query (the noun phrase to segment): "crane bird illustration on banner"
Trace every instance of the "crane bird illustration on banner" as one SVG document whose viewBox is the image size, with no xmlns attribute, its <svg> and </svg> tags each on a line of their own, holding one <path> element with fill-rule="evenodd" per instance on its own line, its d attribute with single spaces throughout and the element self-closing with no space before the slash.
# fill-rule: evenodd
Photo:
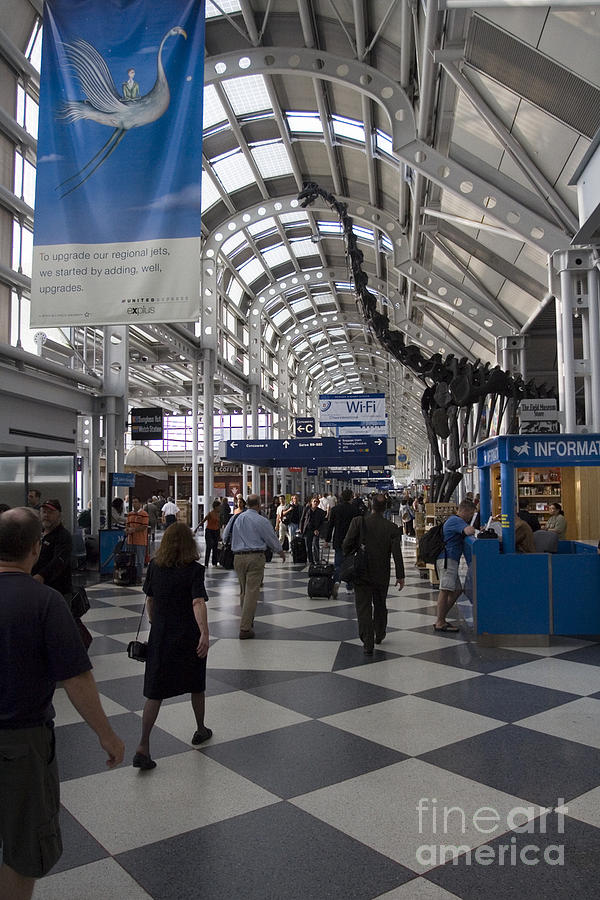
<svg viewBox="0 0 600 900">
<path fill-rule="evenodd" d="M 163 46 L 171 36 L 182 35 L 187 41 L 187 34 L 181 26 L 175 26 L 168 31 L 161 40 L 157 56 L 157 76 L 153 88 L 146 94 L 139 96 L 139 89 L 131 77 L 132 69 L 127 73 L 131 76 L 123 85 L 123 96 L 119 96 L 107 64 L 95 47 L 82 39 L 63 45 L 68 64 L 74 69 L 81 88 L 87 99 L 83 101 L 67 101 L 61 108 L 59 116 L 70 123 L 80 120 L 90 120 L 113 128 L 110 137 L 92 158 L 78 171 L 61 183 L 57 189 L 65 186 L 78 177 L 84 176 L 61 195 L 61 199 L 80 187 L 110 156 L 121 142 L 127 131 L 147 125 L 159 119 L 166 111 L 170 102 L 170 92 L 162 61 Z"/>
</svg>

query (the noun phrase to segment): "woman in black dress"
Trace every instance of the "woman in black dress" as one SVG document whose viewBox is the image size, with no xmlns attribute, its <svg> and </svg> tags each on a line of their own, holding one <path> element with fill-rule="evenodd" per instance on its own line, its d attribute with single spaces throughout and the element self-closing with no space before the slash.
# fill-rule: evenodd
<svg viewBox="0 0 600 900">
<path fill-rule="evenodd" d="M 143 711 L 141 739 L 133 759 L 133 766 L 142 769 L 153 769 L 157 764 L 151 759 L 149 745 L 150 734 L 158 715 L 162 700 L 191 692 L 191 702 L 196 721 L 196 730 L 192 738 L 192 745 L 200 744 L 212 737 L 212 731 L 204 726 L 206 663 L 209 641 L 206 605 L 207 596 L 204 584 L 204 567 L 197 562 L 198 552 L 191 530 L 185 523 L 174 523 L 165 532 L 156 556 L 150 563 L 143 588 L 151 627 L 148 643 L 143 695 L 147 698 Z"/>
</svg>

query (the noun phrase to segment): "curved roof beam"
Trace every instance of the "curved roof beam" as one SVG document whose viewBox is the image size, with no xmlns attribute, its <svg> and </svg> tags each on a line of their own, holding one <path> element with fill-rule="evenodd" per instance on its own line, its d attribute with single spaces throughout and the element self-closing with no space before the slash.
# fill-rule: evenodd
<svg viewBox="0 0 600 900">
<path fill-rule="evenodd" d="M 390 121 L 394 154 L 403 162 L 445 190 L 473 204 L 481 215 L 516 233 L 525 242 L 534 244 L 548 253 L 569 247 L 570 235 L 497 187 L 417 138 L 414 114 L 408 97 L 397 83 L 377 70 L 355 60 L 308 48 L 262 47 L 216 55 L 207 59 L 205 65 L 205 84 L 211 84 L 227 78 L 252 74 L 300 74 L 313 79 L 318 78 L 352 87 L 380 105 L 386 112 Z M 523 195 L 522 186 L 515 184 L 516 193 Z"/>
</svg>

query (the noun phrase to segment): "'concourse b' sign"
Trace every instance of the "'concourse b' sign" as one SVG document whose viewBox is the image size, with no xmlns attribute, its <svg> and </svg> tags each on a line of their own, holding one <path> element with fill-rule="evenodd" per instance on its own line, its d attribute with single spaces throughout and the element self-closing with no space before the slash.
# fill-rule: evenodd
<svg viewBox="0 0 600 900">
<path fill-rule="evenodd" d="M 319 425 L 333 427 L 354 424 L 360 424 L 377 426 L 386 425 L 385 394 L 376 393 L 360 395 L 346 394 L 319 394 Z"/>
</svg>

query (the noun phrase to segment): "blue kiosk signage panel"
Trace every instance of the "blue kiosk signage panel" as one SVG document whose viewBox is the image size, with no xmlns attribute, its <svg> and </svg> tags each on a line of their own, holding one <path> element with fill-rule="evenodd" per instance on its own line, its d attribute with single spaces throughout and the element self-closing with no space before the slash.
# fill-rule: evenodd
<svg viewBox="0 0 600 900">
<path fill-rule="evenodd" d="M 497 463 L 511 463 L 521 467 L 532 465 L 540 467 L 549 466 L 565 466 L 600 465 L 600 435 L 595 434 L 583 435 L 564 434 L 557 436 L 506 435 L 490 439 L 477 447 L 477 464 L 480 469 Z"/>
<path fill-rule="evenodd" d="M 331 466 L 342 465 L 346 468 L 357 466 L 384 466 L 387 462 L 387 442 L 386 438 L 356 436 L 356 437 L 309 439 L 222 441 L 219 446 L 219 455 L 221 459 L 231 460 L 269 467 L 307 466 L 312 463 L 321 466 Z"/>
</svg>

